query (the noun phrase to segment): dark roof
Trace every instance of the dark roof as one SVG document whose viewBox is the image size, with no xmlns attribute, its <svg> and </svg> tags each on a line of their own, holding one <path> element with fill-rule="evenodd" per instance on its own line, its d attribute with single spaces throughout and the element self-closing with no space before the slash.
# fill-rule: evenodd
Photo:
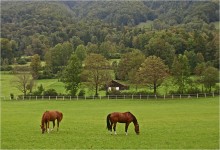
<svg viewBox="0 0 220 150">
<path fill-rule="evenodd" d="M 118 82 L 119 81 L 113 80 L 112 81 L 108 83 L 108 87 L 128 87 L 128 86 Z"/>
</svg>

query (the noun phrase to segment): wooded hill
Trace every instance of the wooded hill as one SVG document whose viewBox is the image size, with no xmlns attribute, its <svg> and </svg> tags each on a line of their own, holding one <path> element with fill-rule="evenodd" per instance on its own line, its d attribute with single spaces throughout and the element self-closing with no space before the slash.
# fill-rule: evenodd
<svg viewBox="0 0 220 150">
<path fill-rule="evenodd" d="M 175 54 L 183 54 L 185 50 L 202 53 L 206 61 L 210 61 L 215 67 L 218 67 L 218 40 L 219 35 L 213 23 L 219 20 L 219 6 L 218 1 L 175 1 L 171 2 L 159 1 L 107 1 L 103 2 L 99 1 L 74 1 L 52 2 L 11 2 L 3 1 L 1 4 L 1 38 L 2 51 L 1 62 L 12 64 L 23 55 L 31 56 L 38 53 L 44 61 L 45 55 L 50 49 L 55 47 L 59 43 L 69 42 L 75 51 L 77 47 L 82 44 L 87 46 L 87 52 L 99 53 L 103 55 L 107 58 L 120 58 L 121 54 L 132 51 L 132 49 L 137 49 L 143 52 L 146 56 L 151 55 L 157 55 L 150 45 L 156 37 L 157 42 L 167 43 L 171 46 Z M 138 28 L 137 25 L 145 21 L 149 28 Z M 167 56 L 159 56 L 168 59 Z M 161 52 L 161 48 L 157 48 Z"/>
<path fill-rule="evenodd" d="M 47 2 L 40 1 L 36 2 L 16 2 L 18 1 L 10 2 L 3 1 L 1 5 L 1 70 L 12 70 L 11 64 L 25 64 L 28 60 L 31 65 L 13 67 L 13 72 L 16 72 L 17 78 L 19 83 L 28 76 L 29 82 L 25 82 L 26 86 L 20 86 L 24 95 L 31 93 L 34 84 L 34 80 L 57 77 L 61 81 L 65 83 L 66 90 L 73 96 L 77 94 L 81 82 L 86 83 L 94 89 L 96 96 L 101 88 L 105 89 L 107 82 L 113 79 L 122 80 L 137 86 L 142 84 L 151 88 L 157 93 L 157 88 L 162 85 L 176 87 L 178 93 L 195 93 L 204 92 L 203 87 L 210 93 L 214 87 L 217 92 L 219 88 L 215 88 L 216 83 L 218 83 L 219 65 L 219 28 L 215 28 L 217 23 L 219 26 L 219 5 L 218 1 L 131 1 L 69 1 Z M 170 74 L 173 79 L 172 84 L 164 82 L 165 77 L 167 81 Z M 42 86 L 34 93 L 37 95 L 42 94 Z M 43 60 L 45 65 L 40 65 Z M 190 78 L 193 74 L 195 78 Z"/>
</svg>

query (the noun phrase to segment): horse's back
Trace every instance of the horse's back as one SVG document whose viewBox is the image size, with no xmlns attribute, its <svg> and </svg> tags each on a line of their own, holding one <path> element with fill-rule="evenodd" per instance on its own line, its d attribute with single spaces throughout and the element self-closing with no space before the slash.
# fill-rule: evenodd
<svg viewBox="0 0 220 150">
<path fill-rule="evenodd" d="M 63 118 L 63 113 L 59 111 L 56 111 L 57 115 L 57 118 L 60 122 Z"/>
<path fill-rule="evenodd" d="M 46 120 L 51 121 L 53 121 L 57 119 L 60 121 L 62 120 L 63 116 L 64 115 L 60 112 L 55 110 L 56 111 L 51 110 L 53 111 L 45 111 L 43 115 L 44 118 L 46 118 Z"/>
<path fill-rule="evenodd" d="M 118 112 L 114 112 L 112 113 L 111 113 L 110 117 L 112 122 L 116 122 L 123 123 L 131 122 L 130 112 L 123 112 L 125 113 Z"/>
</svg>

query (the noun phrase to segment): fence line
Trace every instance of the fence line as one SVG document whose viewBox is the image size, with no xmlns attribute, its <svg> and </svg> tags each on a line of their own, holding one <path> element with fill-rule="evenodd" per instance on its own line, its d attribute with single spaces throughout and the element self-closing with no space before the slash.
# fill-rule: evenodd
<svg viewBox="0 0 220 150">
<path fill-rule="evenodd" d="M 98 96 L 19 96 L 14 98 L 2 96 L 0 96 L 1 101 L 2 100 L 39 100 L 84 100 L 91 99 L 95 100 L 102 99 L 106 99 L 108 100 L 113 99 L 117 100 L 118 99 L 138 99 L 142 100 L 155 99 L 174 99 L 180 98 L 178 99 L 189 98 L 202 98 L 219 96 L 219 94 L 215 94 L 214 92 L 212 93 L 206 93 L 188 94 L 181 94 L 163 95 L 116 95 Z"/>
</svg>

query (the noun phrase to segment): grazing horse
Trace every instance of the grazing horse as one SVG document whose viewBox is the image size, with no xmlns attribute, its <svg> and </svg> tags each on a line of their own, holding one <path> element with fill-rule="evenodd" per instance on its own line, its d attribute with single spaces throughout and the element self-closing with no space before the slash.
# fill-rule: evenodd
<svg viewBox="0 0 220 150">
<path fill-rule="evenodd" d="M 53 123 L 53 130 L 55 126 L 55 120 L 57 120 L 57 132 L 59 128 L 59 123 L 60 123 L 63 117 L 63 114 L 61 112 L 57 111 L 45 111 L 43 114 L 41 122 L 41 126 L 40 124 L 42 131 L 42 135 L 47 129 L 48 134 L 49 132 L 49 122 L 52 121 Z M 45 127 L 46 125 L 46 129 Z"/>
<path fill-rule="evenodd" d="M 107 120 L 107 128 L 111 133 L 112 131 L 112 127 L 113 125 L 114 133 L 117 134 L 116 131 L 116 126 L 117 122 L 121 123 L 125 123 L 125 132 L 127 136 L 127 132 L 129 124 L 132 122 L 134 123 L 135 129 L 136 134 L 139 134 L 139 125 L 135 116 L 130 112 L 118 113 L 120 112 L 114 112 L 109 114 L 108 113 Z"/>
</svg>

